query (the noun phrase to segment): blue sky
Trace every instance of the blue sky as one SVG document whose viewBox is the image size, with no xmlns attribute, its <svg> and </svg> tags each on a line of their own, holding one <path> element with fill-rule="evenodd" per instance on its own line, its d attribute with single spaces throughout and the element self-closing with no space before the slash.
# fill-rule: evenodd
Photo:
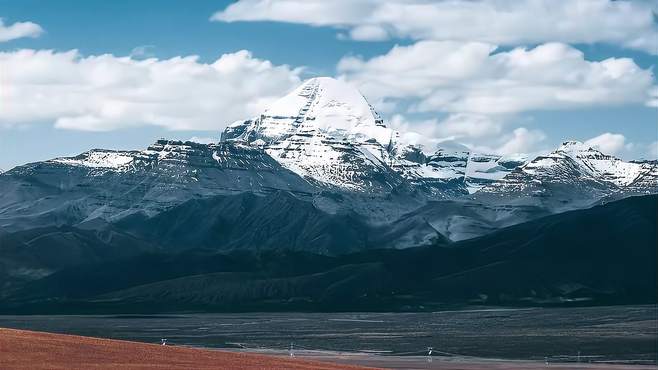
<svg viewBox="0 0 658 370">
<path fill-rule="evenodd" d="M 588 140 L 607 133 L 611 135 L 592 141 L 624 158 L 651 157 L 651 145 L 658 141 L 658 112 L 641 94 L 656 85 L 653 40 L 656 24 L 618 29 L 606 39 L 582 42 L 591 39 L 586 28 L 555 36 L 540 34 L 519 40 L 506 34 L 492 41 L 477 34 L 445 35 L 445 29 L 422 29 L 403 18 L 395 18 L 365 0 L 362 7 L 352 0 L 344 10 L 307 8 L 301 20 L 291 9 L 299 9 L 292 0 L 287 8 L 263 8 L 261 0 L 244 1 L 225 12 L 231 1 L 178 1 L 0 0 L 0 15 L 6 28 L 18 22 L 32 22 L 42 29 L 0 43 L 5 60 L 0 60 L 0 89 L 12 95 L 0 102 L 0 167 L 5 170 L 19 164 L 77 153 L 93 148 L 141 149 L 158 138 L 217 138 L 224 125 L 252 113 L 306 78 L 316 76 L 341 76 L 359 87 L 392 124 L 440 138 L 450 136 L 481 150 L 536 152 L 549 149 L 566 139 Z M 540 90 L 546 97 L 517 104 L 501 113 L 497 107 L 483 108 L 469 103 L 480 86 L 495 86 L 510 79 L 528 94 L 535 94 L 535 76 L 526 81 L 508 64 L 505 73 L 493 54 L 516 59 L 515 49 L 530 50 L 555 41 L 565 46 L 548 50 L 559 57 L 550 65 L 556 77 Z M 110 67 L 102 63 L 117 63 L 114 58 L 128 57 L 137 62 L 152 57 L 159 61 L 192 54 L 199 59 L 183 63 L 187 80 L 136 86 L 176 101 L 180 114 L 161 107 L 149 113 L 150 105 L 128 106 L 114 99 L 127 90 L 92 76 L 89 81 L 81 81 L 76 68 L 82 69 L 81 76 L 105 71 L 130 85 L 130 73 L 162 68 L 152 76 L 176 74 L 169 65 Z M 467 70 L 469 83 L 435 76 L 433 70 L 454 67 L 440 63 L 441 57 L 465 44 L 478 42 L 499 47 L 487 57 L 486 52 L 475 72 Z M 235 55 L 236 63 L 254 66 L 235 68 L 214 77 L 225 90 L 215 91 L 208 81 L 197 93 L 164 91 L 165 87 L 196 90 L 195 68 L 212 64 L 225 54 L 233 54 L 246 49 L 250 54 Z M 601 81 L 598 62 L 611 58 L 631 58 L 633 64 L 613 68 L 630 76 Z M 402 79 L 421 76 L 417 92 L 412 85 L 403 93 L 386 84 L 397 76 Z M 561 67 L 567 72 L 579 67 L 589 85 L 585 88 L 570 80 L 561 80 Z M 655 2 L 639 0 L 637 9 L 628 10 L 633 18 L 646 9 L 656 8 Z M 55 54 L 78 50 L 60 68 Z M 404 54 L 420 55 L 420 65 L 406 65 Z M 260 102 L 248 108 L 237 108 L 242 98 Z M 26 60 L 31 61 L 25 76 L 14 77 Z M 74 84 L 88 92 L 67 97 Z M 560 65 L 561 55 L 573 55 L 573 64 Z M 551 16 L 570 18 L 569 9 L 561 9 Z M 205 105 L 203 116 L 196 117 L 195 102 Z M 109 53 L 111 60 L 80 60 Z M 579 96 L 556 102 L 553 95 Z M 32 49 L 33 53 L 17 57 L 20 49 Z M 471 119 L 482 123 L 465 130 Z M 219 21 L 209 20 L 217 12 L 222 12 Z M 573 49 L 583 52 L 582 59 L 572 54 Z M 528 70 L 543 73 L 541 65 Z M 38 73 L 42 77 L 36 82 L 29 79 Z M 394 55 L 391 49 L 398 45 L 401 51 Z M 527 98 L 511 94 L 508 100 Z M 601 29 L 602 25 L 593 23 L 591 30 Z M 518 19 L 520 31 L 524 26 L 522 17 Z M 40 104 L 26 104 L 35 97 Z M 626 40 L 613 34 L 629 34 Z M 458 66 L 454 74 L 466 73 Z M 528 53 L 524 60 L 537 60 Z M 369 15 L 384 12 L 380 18 Z M 97 88 L 106 91 L 95 96 Z M 366 11 L 367 17 L 355 13 Z M 356 63 L 345 63 L 351 57 Z"/>
</svg>

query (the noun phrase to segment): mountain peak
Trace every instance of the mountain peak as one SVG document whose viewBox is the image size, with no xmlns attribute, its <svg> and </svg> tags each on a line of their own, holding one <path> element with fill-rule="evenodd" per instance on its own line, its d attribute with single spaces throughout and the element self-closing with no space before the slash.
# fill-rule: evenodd
<svg viewBox="0 0 658 370">
<path fill-rule="evenodd" d="M 656 168 L 651 165 L 645 165 L 624 161 L 614 156 L 605 154 L 589 145 L 578 141 L 564 141 L 556 150 L 545 156 L 540 156 L 521 167 L 522 172 L 538 178 L 543 182 L 576 181 L 583 181 L 587 179 L 601 183 L 611 184 L 617 187 L 625 187 L 644 176 L 655 176 Z"/>
<path fill-rule="evenodd" d="M 577 141 L 565 141 L 551 154 L 556 155 L 565 155 L 570 157 L 576 160 L 587 159 L 592 159 L 612 161 L 619 161 L 619 159 L 613 156 L 605 154 L 591 146 L 586 143 L 581 142 Z"/>
<path fill-rule="evenodd" d="M 316 77 L 308 80 L 288 94 L 275 102 L 257 117 L 241 124 L 234 124 L 229 127 L 223 136 L 226 140 L 237 139 L 252 142 L 258 139 L 271 143 L 281 140 L 296 134 L 308 134 L 313 133 L 325 135 L 338 139 L 348 139 L 352 141 L 365 141 L 373 139 L 382 144 L 388 145 L 396 133 L 385 126 L 381 117 L 358 90 L 347 82 L 328 77 Z"/>
<path fill-rule="evenodd" d="M 556 151 L 568 152 L 581 151 L 585 151 L 593 149 L 588 145 L 582 142 L 575 140 L 567 140 L 569 141 L 564 141 L 557 149 Z"/>
</svg>

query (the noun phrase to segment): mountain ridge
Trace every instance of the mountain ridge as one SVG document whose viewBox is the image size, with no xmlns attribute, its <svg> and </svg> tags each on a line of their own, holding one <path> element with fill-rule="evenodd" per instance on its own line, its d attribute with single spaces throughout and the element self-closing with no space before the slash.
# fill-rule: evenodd
<svg viewBox="0 0 658 370">
<path fill-rule="evenodd" d="M 189 201 L 249 194 L 264 198 L 283 192 L 292 194 L 281 207 L 295 213 L 294 203 L 329 221 L 334 214 L 351 214 L 369 228 L 402 226 L 419 234 L 397 234 L 401 239 L 385 243 L 397 248 L 444 236 L 454 241 L 479 236 L 500 228 L 549 214 L 582 208 L 632 195 L 658 193 L 658 162 L 626 162 L 578 142 L 566 142 L 553 152 L 531 159 L 474 153 L 465 147 L 438 148 L 428 155 L 419 147 L 404 143 L 360 93 L 343 82 L 327 78 L 316 78 L 306 82 L 255 118 L 229 125 L 223 133 L 220 142 L 208 144 L 160 139 L 143 150 L 123 151 L 96 149 L 71 157 L 63 157 L 16 167 L 0 175 L 0 226 L 10 231 L 46 226 L 79 225 L 99 218 L 112 224 L 139 214 L 152 219 Z M 254 200 L 263 207 L 253 214 L 271 213 L 267 201 Z M 267 217 L 261 217 L 257 227 L 267 227 Z M 284 219 L 297 219 L 292 215 L 282 215 Z"/>
<path fill-rule="evenodd" d="M 573 306 L 611 304 L 656 303 L 656 234 L 658 195 L 632 197 L 587 209 L 566 212 L 498 230 L 490 234 L 448 245 L 435 245 L 400 250 L 378 249 L 331 257 L 301 251 L 275 250 L 256 252 L 242 249 L 226 253 L 200 249 L 170 253 L 163 251 L 99 263 L 68 267 L 16 290 L 0 304 L 1 312 L 56 312 L 65 313 L 215 311 L 309 310 L 313 311 L 354 310 L 430 311 L 444 307 L 486 306 Z M 599 232 L 590 232 L 595 226 Z"/>
</svg>

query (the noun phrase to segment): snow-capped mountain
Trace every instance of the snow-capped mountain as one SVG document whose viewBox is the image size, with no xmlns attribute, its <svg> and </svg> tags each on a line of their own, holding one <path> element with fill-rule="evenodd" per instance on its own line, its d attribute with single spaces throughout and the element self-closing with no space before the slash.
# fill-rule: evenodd
<svg viewBox="0 0 658 370">
<path fill-rule="evenodd" d="M 273 285 L 281 284 L 279 291 L 293 293 L 294 299 L 285 298 L 285 307 L 299 298 L 298 286 L 319 286 L 307 282 L 321 281 L 323 298 L 329 289 L 344 298 L 343 291 L 355 283 L 390 280 L 391 271 L 407 277 L 408 271 L 397 268 L 398 258 L 416 272 L 420 260 L 418 252 L 383 253 L 372 249 L 432 246 L 423 250 L 435 257 L 422 269 L 449 268 L 437 280 L 454 286 L 450 277 L 472 273 L 480 293 L 481 277 L 490 275 L 498 288 L 500 274 L 513 270 L 510 280 L 521 281 L 507 261 L 510 251 L 522 250 L 521 265 L 526 267 L 528 239 L 541 261 L 556 245 L 566 251 L 580 243 L 607 241 L 605 237 L 582 230 L 583 237 L 573 239 L 574 230 L 593 224 L 597 217 L 609 217 L 607 225 L 621 233 L 655 227 L 655 219 L 642 217 L 655 196 L 621 200 L 626 204 L 605 212 L 582 210 L 559 216 L 555 213 L 586 208 L 637 194 L 658 193 L 658 161 L 626 162 L 577 142 L 566 142 L 552 153 L 532 159 L 476 153 L 463 145 L 445 142 L 429 151 L 402 141 L 357 90 L 337 79 L 312 78 L 254 118 L 228 125 L 218 143 L 209 144 L 161 139 L 142 150 L 93 149 L 73 157 L 63 157 L 19 166 L 0 174 L 0 284 L 6 292 L 24 288 L 31 302 L 35 289 L 45 291 L 48 305 L 60 301 L 61 286 L 78 288 L 77 280 L 88 277 L 100 265 L 102 286 L 107 286 L 107 276 L 129 271 L 127 281 L 152 298 L 153 282 L 138 270 L 147 269 L 164 280 L 163 292 L 187 291 L 188 284 L 178 288 L 180 266 L 195 279 L 210 271 L 211 281 L 226 282 L 231 288 L 217 294 L 244 297 L 253 302 L 253 292 L 264 292 L 269 302 Z M 306 264 L 334 265 L 327 256 L 348 255 L 347 265 L 335 265 L 329 270 L 308 270 Z M 452 266 L 475 257 L 493 257 L 454 271 Z M 280 273 L 291 268 L 309 273 L 283 281 Z M 88 297 L 105 305 L 109 296 L 97 292 Z M 246 276 L 253 276 L 263 288 L 242 284 Z M 591 214 L 584 223 L 574 223 L 580 212 Z M 643 248 L 656 245 L 642 235 Z M 234 272 L 237 265 L 248 266 L 248 272 Z M 75 277 L 74 284 L 61 284 L 60 280 Z M 564 282 L 560 273 L 554 274 L 562 289 Z M 115 286 L 119 298 L 128 290 Z M 629 216 L 625 223 L 617 222 L 619 215 Z M 178 266 L 161 269 L 159 262 Z M 203 293 L 210 286 L 201 279 Z M 349 254 L 358 252 L 353 263 Z M 137 296 L 141 310 L 144 300 Z M 526 268 L 529 277 L 536 271 Z M 220 259 L 206 259 L 216 254 Z"/>
<path fill-rule="evenodd" d="M 348 140 L 354 142 L 363 142 L 373 138 L 382 145 L 389 145 L 394 138 L 394 131 L 385 126 L 381 117 L 359 92 L 345 82 L 326 77 L 309 79 L 296 89 L 273 104 L 257 117 L 251 120 L 233 123 L 222 135 L 222 140 L 238 140 L 250 142 L 261 140 L 265 143 L 270 143 L 285 139 L 296 134 L 320 133 L 338 140 Z"/>
<path fill-rule="evenodd" d="M 401 135 L 389 128 L 362 95 L 344 82 L 328 78 L 316 78 L 308 81 L 253 119 L 232 124 L 225 129 L 219 143 L 205 144 L 160 139 L 144 150 L 124 151 L 96 149 L 74 156 L 23 165 L 0 174 L 0 226 L 9 231 L 41 226 L 80 225 L 100 219 L 113 224 L 134 216 L 153 217 L 178 207 L 188 201 L 217 197 L 211 217 L 216 217 L 224 206 L 227 212 L 247 212 L 256 220 L 249 227 L 268 229 L 268 208 L 273 204 L 292 213 L 289 220 L 303 224 L 310 239 L 328 225 L 342 224 L 336 218 L 358 219 L 365 231 L 368 227 L 387 228 L 387 246 L 404 247 L 444 237 L 454 240 L 475 237 L 503 227 L 555 212 L 592 206 L 598 202 L 632 195 L 658 192 L 658 162 L 626 162 L 575 142 L 567 142 L 552 153 L 528 161 L 524 158 L 474 153 L 464 146 L 445 143 L 429 152 L 400 140 Z M 313 217 L 318 223 L 304 223 L 295 212 L 304 204 L 305 217 Z M 353 240 L 372 240 L 370 236 L 357 235 Z M 234 228 L 233 220 L 217 227 Z M 245 223 L 240 230 L 249 230 Z"/>
<path fill-rule="evenodd" d="M 516 168 L 523 165 L 527 162 L 527 157 L 520 155 L 507 157 L 503 156 L 488 154 L 479 154 L 473 153 L 469 156 L 466 169 L 465 182 L 470 195 L 478 191 L 483 187 L 502 179 Z"/>
<path fill-rule="evenodd" d="M 510 158 L 497 155 L 472 153 L 465 147 L 461 150 L 451 150 L 439 148 L 435 153 L 428 155 L 424 154 L 419 148 L 412 146 L 406 146 L 397 152 L 393 160 L 393 169 L 399 172 L 407 179 L 416 184 L 431 184 L 431 188 L 441 190 L 444 194 L 457 195 L 473 194 L 485 186 L 503 178 L 515 168 L 525 163 L 526 159 L 522 157 Z"/>
<path fill-rule="evenodd" d="M 484 187 L 476 194 L 480 197 L 491 195 L 511 201 L 533 199 L 557 209 L 564 207 L 577 208 L 579 204 L 589 204 L 596 199 L 654 193 L 658 191 L 658 164 L 654 162 L 626 162 L 616 157 L 605 154 L 578 141 L 566 141 L 554 151 L 546 155 L 540 156 L 527 163 L 520 166 L 503 178 Z"/>
<path fill-rule="evenodd" d="M 95 149 L 74 157 L 60 158 L 19 166 L 0 175 L 0 226 L 7 228 L 20 228 L 26 226 L 77 223 L 96 218 L 116 220 L 136 212 L 154 215 L 190 199 L 247 192 L 261 194 L 283 191 L 301 195 L 316 193 L 317 189 L 306 181 L 283 167 L 261 150 L 247 146 L 222 144 L 201 144 L 190 142 L 172 141 L 161 139 L 143 151 L 118 151 Z"/>
<path fill-rule="evenodd" d="M 231 124 L 221 135 L 222 142 L 236 142 L 261 148 L 286 168 L 317 184 L 352 191 L 389 191 L 399 186 L 403 179 L 432 197 L 451 197 L 474 192 L 483 186 L 504 176 L 522 162 L 502 161 L 500 156 L 473 154 L 465 146 L 461 149 L 440 149 L 430 154 L 424 153 L 420 147 L 406 144 L 399 140 L 399 133 L 387 127 L 382 118 L 358 91 L 344 82 L 330 78 L 312 78 L 275 103 L 256 118 Z"/>
<path fill-rule="evenodd" d="M 355 191 L 390 191 L 401 184 L 401 177 L 389 168 L 390 160 L 388 153 L 393 145 L 395 132 L 385 126 L 380 116 L 359 92 L 342 81 L 329 78 L 313 78 L 276 102 L 256 118 L 230 125 L 220 137 L 223 142 L 243 143 L 260 148 L 286 168 L 313 182 L 324 186 Z"/>
</svg>

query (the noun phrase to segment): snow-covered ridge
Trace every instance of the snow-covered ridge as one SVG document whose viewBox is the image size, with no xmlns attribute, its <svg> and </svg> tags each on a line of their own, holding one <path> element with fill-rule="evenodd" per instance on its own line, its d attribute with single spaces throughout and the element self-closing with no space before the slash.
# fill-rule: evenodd
<svg viewBox="0 0 658 370">
<path fill-rule="evenodd" d="M 397 137 L 395 131 L 386 127 L 378 113 L 356 89 L 343 81 L 324 77 L 309 80 L 273 104 L 256 118 L 231 124 L 221 135 L 221 141 L 253 146 L 262 149 L 284 167 L 311 181 L 352 191 L 364 191 L 369 188 L 381 188 L 390 190 L 394 185 L 395 179 L 386 180 L 384 178 L 397 175 L 392 172 L 381 178 L 382 173 L 391 172 L 387 166 L 390 162 L 389 151 Z"/>
<path fill-rule="evenodd" d="M 435 153 L 425 154 L 420 147 L 409 145 L 399 141 L 400 133 L 387 127 L 378 113 L 357 90 L 345 82 L 325 77 L 310 79 L 293 91 L 276 102 L 256 118 L 231 124 L 221 135 L 221 141 L 239 143 L 262 148 L 283 166 L 305 178 L 350 190 L 364 189 L 366 184 L 363 179 L 385 169 L 429 190 L 433 195 L 439 187 L 441 193 L 449 192 L 454 194 L 473 192 L 486 184 L 501 178 L 515 167 L 508 167 L 511 162 L 499 163 L 500 156 L 473 155 L 467 148 L 460 145 L 463 149 L 438 149 Z M 355 161 L 361 164 L 355 167 L 350 161 Z M 370 174 L 354 171 L 375 171 Z"/>
<path fill-rule="evenodd" d="M 251 142 L 260 139 L 268 143 L 283 140 L 292 135 L 317 132 L 338 139 L 347 139 L 351 141 L 366 141 L 370 139 L 374 139 L 383 145 L 388 145 L 395 136 L 395 132 L 385 126 L 380 116 L 360 93 L 353 87 L 342 81 L 326 77 L 320 77 L 308 80 L 292 92 L 275 102 L 261 114 L 253 119 L 231 124 L 222 136 L 222 140 L 239 140 Z"/>
<path fill-rule="evenodd" d="M 380 175 L 386 176 L 387 168 L 386 164 L 373 148 L 343 140 L 337 140 L 321 134 L 297 134 L 265 147 L 265 152 L 280 163 L 284 167 L 296 173 L 302 177 L 335 187 L 354 191 L 379 190 L 390 190 L 395 186 L 394 179 L 381 181 Z"/>
<path fill-rule="evenodd" d="M 553 199 L 553 207 L 566 207 L 570 204 L 580 202 L 584 205 L 607 196 L 615 197 L 636 194 L 645 194 L 658 192 L 658 164 L 653 162 L 626 162 L 613 156 L 607 155 L 578 141 L 566 141 L 550 154 L 539 156 L 514 170 L 503 178 L 484 187 L 477 194 L 493 194 L 510 200 L 528 197 L 537 199 L 544 205 L 550 203 L 549 199 Z"/>
<path fill-rule="evenodd" d="M 127 151 L 119 151 L 99 149 L 95 149 L 86 152 L 74 157 L 68 157 L 56 158 L 50 161 L 73 166 L 79 166 L 97 168 L 119 170 L 128 168 L 135 158 L 135 155 L 139 152 Z"/>
<path fill-rule="evenodd" d="M 626 162 L 575 141 L 566 142 L 550 154 L 538 157 L 529 162 L 525 158 L 473 153 L 463 145 L 448 143 L 431 153 L 424 152 L 422 148 L 401 142 L 397 132 L 387 127 L 379 115 L 359 92 L 345 82 L 329 78 L 315 78 L 308 81 L 275 103 L 256 118 L 228 125 L 219 144 L 206 144 L 161 139 L 142 151 L 91 150 L 75 157 L 54 159 L 50 162 L 92 169 L 90 175 L 143 169 L 147 166 L 156 166 L 178 178 L 196 179 L 200 169 L 208 166 L 233 170 L 277 171 L 276 167 L 282 167 L 300 176 L 303 183 L 315 187 L 363 192 L 388 192 L 403 184 L 430 196 L 442 198 L 476 193 L 485 187 L 487 192 L 522 191 L 549 183 L 577 184 L 582 187 L 613 188 L 658 189 L 658 163 Z"/>
<path fill-rule="evenodd" d="M 123 172 L 136 169 L 136 167 L 154 162 L 171 163 L 187 163 L 190 159 L 203 154 L 205 152 L 210 152 L 215 145 L 213 144 L 204 144 L 188 141 L 169 140 L 165 139 L 160 139 L 143 150 L 131 150 L 127 151 L 100 149 L 93 149 L 73 157 L 62 157 L 53 159 L 47 162 L 62 164 L 77 167 L 89 168 L 94 170 L 90 175 L 98 175 L 109 171 L 116 172 Z"/>
<path fill-rule="evenodd" d="M 578 141 L 567 141 L 551 153 L 545 156 L 541 156 L 521 167 L 523 171 L 531 175 L 542 173 L 548 171 L 552 168 L 559 165 L 567 158 L 571 159 L 581 167 L 584 175 L 590 176 L 598 180 L 612 183 L 617 186 L 626 186 L 632 183 L 643 173 L 652 169 L 640 163 L 626 162 L 613 156 L 607 155 Z"/>
<path fill-rule="evenodd" d="M 414 182 L 437 182 L 450 183 L 454 188 L 452 193 L 474 193 L 486 185 L 501 179 L 517 167 L 525 163 L 526 159 L 521 157 L 514 158 L 495 155 L 472 153 L 465 146 L 461 149 L 447 149 L 439 148 L 435 153 L 428 155 L 422 152 L 419 148 L 410 145 L 396 148 L 392 164 L 393 169 L 399 172 L 406 178 Z"/>
<path fill-rule="evenodd" d="M 527 162 L 527 158 L 521 156 L 507 157 L 495 155 L 470 153 L 466 167 L 465 180 L 468 192 L 472 194 L 478 191 L 483 187 L 496 181 L 500 180 L 506 176 L 517 167 L 521 166 Z"/>
</svg>

